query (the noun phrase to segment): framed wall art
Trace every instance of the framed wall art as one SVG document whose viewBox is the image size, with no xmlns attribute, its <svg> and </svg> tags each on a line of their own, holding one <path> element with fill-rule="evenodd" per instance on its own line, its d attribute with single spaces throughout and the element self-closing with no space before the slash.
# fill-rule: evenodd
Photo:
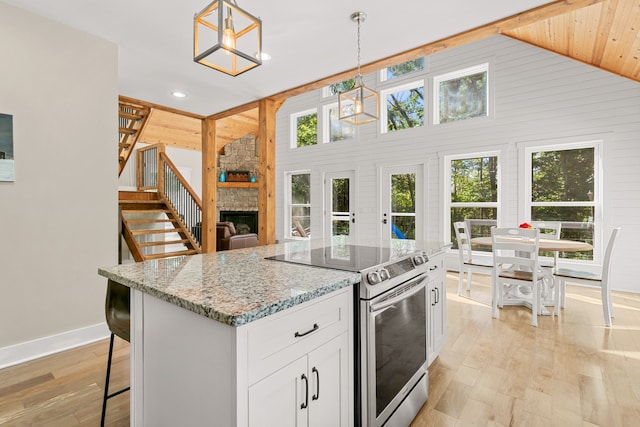
<svg viewBox="0 0 640 427">
<path fill-rule="evenodd" d="M 13 144 L 13 117 L 12 115 L 0 113 L 0 181 L 6 181 L 11 182 L 15 181 L 14 155 Z"/>
</svg>

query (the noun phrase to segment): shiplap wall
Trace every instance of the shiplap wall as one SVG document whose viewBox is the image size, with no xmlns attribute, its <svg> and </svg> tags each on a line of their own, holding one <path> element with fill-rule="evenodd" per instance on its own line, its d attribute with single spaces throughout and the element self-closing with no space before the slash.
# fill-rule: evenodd
<svg viewBox="0 0 640 427">
<path fill-rule="evenodd" d="M 615 225 L 623 228 L 614 256 L 613 285 L 615 289 L 640 292 L 640 285 L 631 273 L 639 254 L 635 243 L 640 237 L 640 89 L 638 83 L 503 36 L 497 36 L 443 52 L 426 58 L 424 73 L 379 84 L 377 74 L 365 75 L 365 85 L 377 90 L 419 78 L 425 79 L 425 125 L 420 128 L 384 134 L 380 133 L 380 124 L 366 124 L 357 128 L 357 139 L 290 150 L 290 114 L 317 107 L 321 133 L 322 105 L 335 102 L 337 98 L 322 98 L 322 91 L 315 91 L 287 100 L 277 113 L 276 189 L 277 239 L 284 240 L 284 172 L 307 169 L 311 171 L 312 236 L 321 238 L 323 226 L 323 176 L 326 171 L 356 170 L 358 201 L 356 211 L 358 236 L 381 236 L 381 221 L 379 171 L 381 167 L 414 164 L 424 165 L 426 214 L 424 239 L 443 240 L 447 237 L 444 221 L 444 177 L 442 157 L 450 154 L 497 150 L 501 151 L 502 187 L 501 225 L 519 224 L 524 214 L 521 196 L 521 169 L 518 148 L 530 143 L 541 144 L 603 139 L 603 234 L 598 238 L 606 240 Z M 432 81 L 433 76 L 486 62 L 490 64 L 490 117 L 438 125 L 432 125 Z"/>
</svg>

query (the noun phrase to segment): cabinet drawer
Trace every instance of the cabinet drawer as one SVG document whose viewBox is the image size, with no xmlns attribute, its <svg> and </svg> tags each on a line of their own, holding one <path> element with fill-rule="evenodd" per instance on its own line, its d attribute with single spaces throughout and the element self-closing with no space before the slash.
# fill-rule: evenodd
<svg viewBox="0 0 640 427">
<path fill-rule="evenodd" d="M 303 355 L 348 329 L 352 318 L 352 294 L 349 288 L 316 300 L 310 301 L 259 321 L 249 327 L 247 333 L 247 345 L 248 379 L 251 384 Z"/>
</svg>

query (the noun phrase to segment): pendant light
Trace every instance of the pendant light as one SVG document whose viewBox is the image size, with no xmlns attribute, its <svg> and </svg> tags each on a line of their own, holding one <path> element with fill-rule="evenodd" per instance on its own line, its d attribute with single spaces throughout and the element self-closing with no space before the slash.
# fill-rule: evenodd
<svg viewBox="0 0 640 427">
<path fill-rule="evenodd" d="M 262 40 L 261 20 L 238 6 L 235 0 L 216 0 L 194 16 L 194 61 L 232 76 L 236 76 L 262 64 Z"/>
<path fill-rule="evenodd" d="M 338 106 L 339 114 L 339 119 L 356 125 L 371 122 L 377 120 L 378 116 L 378 94 L 374 91 L 364 86 L 360 68 L 360 24 L 365 21 L 367 15 L 363 12 L 354 12 L 350 17 L 353 22 L 357 23 L 357 74 L 355 78 L 355 87 L 349 91 L 339 94 Z"/>
</svg>

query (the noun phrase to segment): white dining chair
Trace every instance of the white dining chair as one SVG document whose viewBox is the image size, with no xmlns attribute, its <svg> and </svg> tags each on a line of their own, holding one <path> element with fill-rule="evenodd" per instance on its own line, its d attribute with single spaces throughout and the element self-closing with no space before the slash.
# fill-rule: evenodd
<svg viewBox="0 0 640 427">
<path fill-rule="evenodd" d="M 556 240 L 560 239 L 562 223 L 555 221 L 531 221 L 530 224 L 535 228 L 540 229 L 540 238 Z M 539 260 L 541 266 L 549 268 L 556 268 L 558 264 L 558 259 L 559 255 L 558 251 L 553 251 L 553 260 L 551 261 L 544 259 Z"/>
<path fill-rule="evenodd" d="M 472 279 L 472 272 L 477 272 L 489 275 L 492 271 L 493 263 L 491 259 L 474 258 L 470 242 L 470 234 L 466 222 L 454 222 L 454 227 L 458 249 L 459 257 L 459 281 L 457 295 L 461 296 L 463 292 L 464 276 L 466 271 L 467 277 L 467 285 L 466 289 L 470 291 Z"/>
<path fill-rule="evenodd" d="M 532 311 L 531 325 L 538 327 L 538 315 L 541 311 L 541 296 L 540 292 L 543 282 L 548 275 L 539 265 L 538 257 L 540 229 L 512 228 L 492 228 L 493 261 L 494 265 L 492 272 L 493 300 L 493 318 L 498 317 L 498 307 L 503 308 L 506 287 L 511 291 L 519 290 L 523 287 L 530 287 Z"/>
<path fill-rule="evenodd" d="M 612 322 L 611 318 L 614 317 L 612 301 L 611 300 L 611 291 L 610 278 L 612 254 L 615 242 L 620 229 L 618 227 L 613 229 L 606 248 L 602 268 L 599 274 L 578 270 L 562 268 L 558 268 L 554 273 L 555 278 L 558 283 L 560 294 L 560 304 L 564 308 L 566 297 L 566 282 L 574 283 L 589 286 L 599 287 L 601 291 L 601 295 L 605 325 L 608 327 L 612 326 Z"/>
</svg>

